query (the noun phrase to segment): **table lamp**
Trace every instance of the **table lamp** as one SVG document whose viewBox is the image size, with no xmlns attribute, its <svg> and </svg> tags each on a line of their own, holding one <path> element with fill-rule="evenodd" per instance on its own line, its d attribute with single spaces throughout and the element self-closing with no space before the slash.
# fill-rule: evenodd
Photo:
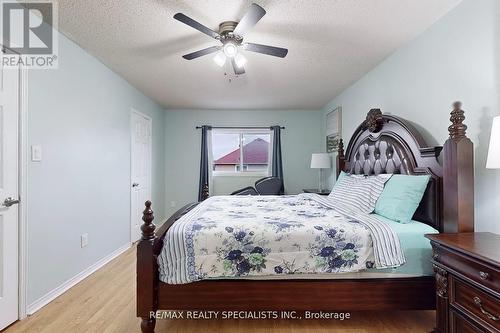
<svg viewBox="0 0 500 333">
<path fill-rule="evenodd" d="M 491 169 L 500 169 L 500 116 L 498 116 L 493 119 L 489 148 L 487 161 L 486 168 Z"/>
<path fill-rule="evenodd" d="M 318 189 L 321 193 L 323 191 L 322 184 L 322 170 L 331 168 L 331 159 L 329 154 L 327 153 L 313 153 L 312 155 L 310 167 L 314 169 L 319 169 L 319 180 Z"/>
</svg>

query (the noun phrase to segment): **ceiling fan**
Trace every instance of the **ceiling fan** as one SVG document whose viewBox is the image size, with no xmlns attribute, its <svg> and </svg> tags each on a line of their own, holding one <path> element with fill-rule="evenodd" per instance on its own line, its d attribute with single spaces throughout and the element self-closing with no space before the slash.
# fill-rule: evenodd
<svg viewBox="0 0 500 333">
<path fill-rule="evenodd" d="M 236 75 L 245 74 L 244 66 L 247 60 L 240 51 L 245 50 L 283 58 L 287 55 L 288 50 L 284 48 L 252 43 L 243 42 L 245 35 L 267 12 L 257 4 L 253 3 L 240 21 L 241 22 L 225 21 L 219 24 L 219 32 L 214 31 L 182 13 L 178 13 L 174 15 L 175 19 L 221 42 L 223 45 L 212 46 L 198 51 L 183 55 L 184 59 L 190 60 L 213 53 L 217 53 L 213 59 L 219 66 L 223 67 L 228 59 L 231 63 Z"/>
</svg>

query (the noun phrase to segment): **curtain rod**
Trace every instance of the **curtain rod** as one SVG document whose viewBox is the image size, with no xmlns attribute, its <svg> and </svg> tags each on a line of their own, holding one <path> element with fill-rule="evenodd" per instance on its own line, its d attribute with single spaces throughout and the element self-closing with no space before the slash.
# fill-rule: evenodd
<svg viewBox="0 0 500 333">
<path fill-rule="evenodd" d="M 273 126 L 231 126 L 208 126 L 212 129 L 271 129 Z M 200 129 L 203 127 L 201 126 L 196 126 L 196 129 Z M 280 129 L 285 129 L 285 127 L 280 126 Z"/>
</svg>

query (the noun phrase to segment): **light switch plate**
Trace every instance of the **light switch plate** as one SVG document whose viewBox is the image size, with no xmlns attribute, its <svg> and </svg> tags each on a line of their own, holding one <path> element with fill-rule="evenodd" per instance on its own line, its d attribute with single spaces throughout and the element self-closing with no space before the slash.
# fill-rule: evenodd
<svg viewBox="0 0 500 333">
<path fill-rule="evenodd" d="M 88 233 L 86 233 L 81 235 L 81 248 L 83 248 L 87 246 L 89 241 L 88 237 Z"/>
<path fill-rule="evenodd" d="M 42 161 L 42 147 L 39 145 L 32 145 L 31 148 L 31 161 L 34 162 L 38 162 Z"/>
</svg>

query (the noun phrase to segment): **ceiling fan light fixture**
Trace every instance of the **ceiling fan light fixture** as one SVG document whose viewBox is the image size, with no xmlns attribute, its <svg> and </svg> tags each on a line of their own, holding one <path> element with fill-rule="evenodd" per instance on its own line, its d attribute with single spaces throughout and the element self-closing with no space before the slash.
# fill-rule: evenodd
<svg viewBox="0 0 500 333">
<path fill-rule="evenodd" d="M 247 59 L 241 53 L 237 53 L 235 57 L 234 58 L 236 66 L 240 68 L 243 68 L 246 63 L 247 63 Z"/>
<path fill-rule="evenodd" d="M 231 42 L 228 42 L 224 44 L 223 49 L 225 56 L 231 58 L 236 56 L 238 52 L 237 45 Z"/>
<path fill-rule="evenodd" d="M 218 52 L 213 59 L 216 64 L 220 67 L 223 67 L 226 61 L 226 56 L 223 51 L 219 52 Z"/>
</svg>

